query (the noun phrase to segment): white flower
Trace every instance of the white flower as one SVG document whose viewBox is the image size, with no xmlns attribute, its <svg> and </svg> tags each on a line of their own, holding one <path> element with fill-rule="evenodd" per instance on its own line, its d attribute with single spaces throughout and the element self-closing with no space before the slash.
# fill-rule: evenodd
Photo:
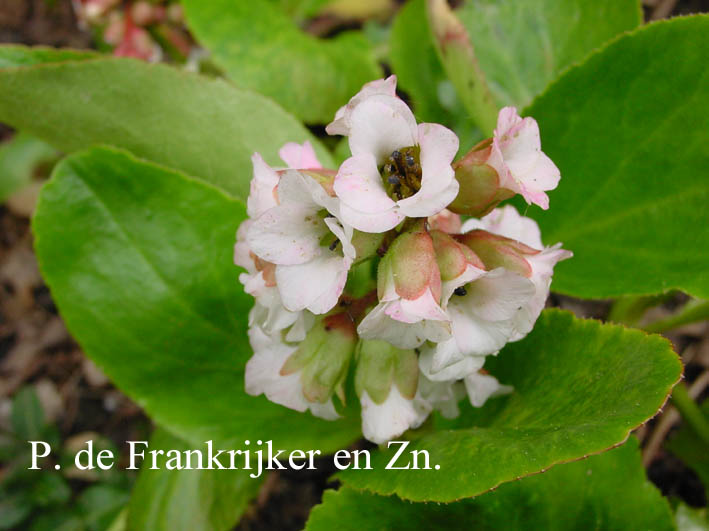
<svg viewBox="0 0 709 531">
<path fill-rule="evenodd" d="M 335 179 L 334 190 L 342 202 L 341 213 L 345 222 L 364 232 L 384 232 L 394 227 L 406 217 L 425 217 L 437 214 L 455 198 L 459 188 L 451 164 L 458 149 L 458 139 L 452 131 L 438 124 L 417 124 L 412 112 L 402 100 L 388 92 L 395 82 L 390 79 L 380 83 L 381 90 L 371 90 L 367 86 L 342 109 L 337 120 L 328 126 L 328 132 L 348 135 L 352 156 L 342 164 Z"/>
<path fill-rule="evenodd" d="M 392 75 L 387 78 L 373 81 L 366 83 L 358 93 L 350 99 L 350 101 L 336 112 L 335 119 L 326 128 L 326 132 L 330 135 L 339 135 L 348 136 L 351 125 L 351 116 L 352 112 L 357 105 L 370 96 L 379 95 L 384 95 L 392 97 L 396 97 L 396 84 L 397 80 L 396 76 Z"/>
<path fill-rule="evenodd" d="M 518 241 L 530 247 L 541 251 L 535 254 L 526 255 L 525 258 L 531 269 L 529 279 L 534 287 L 534 292 L 517 313 L 510 341 L 515 341 L 522 338 L 531 331 L 544 306 L 549 293 L 554 267 L 557 262 L 573 257 L 573 252 L 561 248 L 561 242 L 549 247 L 543 245 L 539 228 L 534 220 L 520 215 L 514 207 L 507 205 L 495 210 L 480 220 L 471 219 L 464 224 L 463 233 L 476 229 L 483 229 L 495 234 Z"/>
<path fill-rule="evenodd" d="M 541 151 L 541 144 L 538 124 L 532 117 L 521 118 L 514 107 L 505 107 L 499 112 L 497 125 L 492 141 L 492 148 L 487 164 L 498 172 L 500 187 L 521 194 L 528 204 L 534 203 L 547 210 L 550 202 L 545 191 L 555 189 L 560 179 L 560 172 L 550 158 Z"/>
<path fill-rule="evenodd" d="M 246 364 L 245 383 L 246 392 L 253 396 L 264 394 L 270 401 L 298 411 L 303 412 L 309 409 L 313 415 L 329 420 L 333 420 L 339 417 L 335 409 L 331 398 L 324 403 L 309 401 L 304 397 L 300 371 L 282 376 L 281 370 L 288 358 L 297 350 L 296 346 L 289 345 L 281 341 L 279 335 L 267 335 L 257 325 L 249 328 L 249 338 L 254 354 Z"/>
<path fill-rule="evenodd" d="M 323 314 L 333 308 L 339 299 L 347 279 L 347 274 L 355 256 L 355 250 L 351 243 L 352 228 L 340 222 L 338 199 L 329 195 L 325 187 L 316 180 L 317 175 L 287 169 L 280 178 L 276 191 L 278 204 L 261 214 L 248 229 L 247 242 L 253 253 L 262 260 L 275 265 L 275 281 L 284 305 L 290 312 L 307 309 L 316 314 Z"/>
<path fill-rule="evenodd" d="M 362 421 L 362 430 L 365 438 L 375 443 L 380 444 L 396 438 L 410 428 L 415 428 L 421 425 L 428 415 L 417 408 L 413 400 L 403 397 L 399 391 L 396 385 L 392 385 L 389 394 L 383 403 L 378 404 L 371 399 L 365 390 L 360 398 Z"/>
</svg>

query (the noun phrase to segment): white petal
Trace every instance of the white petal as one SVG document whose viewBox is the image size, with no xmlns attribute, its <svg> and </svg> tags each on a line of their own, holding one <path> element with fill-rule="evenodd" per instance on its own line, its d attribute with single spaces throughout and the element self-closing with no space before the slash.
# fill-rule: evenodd
<svg viewBox="0 0 709 531">
<path fill-rule="evenodd" d="M 415 144 L 417 139 L 417 128 L 415 119 L 412 112 L 404 102 L 398 98 L 381 95 L 375 95 L 358 104 L 352 112 L 351 117 L 351 126 L 349 136 L 349 144 L 352 155 L 369 154 L 374 156 L 378 165 L 383 163 L 391 154 L 395 150 Z"/>
<path fill-rule="evenodd" d="M 450 337 L 450 327 L 449 322 L 425 320 L 410 324 L 394 320 L 385 313 L 390 301 L 379 304 L 367 314 L 358 327 L 357 331 L 362 339 L 381 339 L 399 348 L 406 349 L 416 348 L 428 340 L 435 342 L 444 341 Z"/>
<path fill-rule="evenodd" d="M 316 314 L 326 313 L 336 305 L 346 282 L 350 261 L 334 253 L 325 251 L 322 255 L 304 264 L 277 266 L 276 271 L 276 282 L 285 307 L 292 311 L 307 309 Z"/>
<path fill-rule="evenodd" d="M 536 221 L 528 217 L 520 215 L 514 206 L 506 205 L 492 211 L 481 219 L 471 218 L 464 223 L 462 229 L 463 233 L 476 229 L 483 229 L 495 234 L 519 241 L 535 249 L 539 250 L 543 248 L 541 237 L 541 233 Z"/>
<path fill-rule="evenodd" d="M 485 356 L 466 356 L 461 360 L 445 367 L 437 371 L 433 371 L 433 365 L 435 353 L 435 349 L 431 348 L 427 348 L 419 355 L 419 367 L 422 374 L 432 381 L 448 381 L 461 379 L 477 371 L 484 366 Z"/>
<path fill-rule="evenodd" d="M 396 386 L 392 385 L 390 392 L 386 400 L 381 404 L 376 404 L 368 395 L 365 390 L 360 399 L 362 410 L 362 431 L 365 438 L 380 445 L 401 435 L 409 428 L 422 422 L 421 414 L 414 406 L 413 401 L 402 397 Z"/>
<path fill-rule="evenodd" d="M 486 275 L 466 286 L 467 295 L 460 297 L 461 302 L 472 314 L 489 321 L 501 321 L 511 319 L 519 309 L 527 303 L 535 293 L 535 287 L 531 280 L 501 268 L 491 271 Z"/>
<path fill-rule="evenodd" d="M 327 233 L 327 228 L 322 220 L 312 208 L 293 203 L 279 205 L 269 210 L 256 219 L 248 232 L 247 241 L 253 252 L 263 260 L 276 264 L 290 265 L 306 263 L 320 254 L 320 238 Z"/>
<path fill-rule="evenodd" d="M 395 206 L 390 210 L 373 214 L 369 214 L 363 213 L 349 206 L 343 202 L 340 206 L 340 214 L 343 221 L 358 230 L 369 233 L 381 233 L 392 229 L 398 225 L 406 216 Z"/>
<path fill-rule="evenodd" d="M 487 400 L 489 398 L 506 394 L 513 392 L 513 387 L 506 385 L 502 385 L 493 376 L 476 373 L 466 377 L 464 381 L 471 404 L 475 407 L 482 407 Z"/>
<path fill-rule="evenodd" d="M 495 353 L 507 343 L 514 330 L 514 323 L 512 318 L 501 321 L 488 321 L 480 318 L 474 313 L 455 301 L 448 306 L 448 313 L 451 318 L 452 335 L 455 341 L 455 345 L 447 343 L 443 348 L 437 349 L 432 366 L 434 371 L 441 370 L 447 366 L 457 362 L 467 356 L 485 356 Z"/>
<path fill-rule="evenodd" d="M 387 194 L 382 183 L 382 179 L 373 156 L 369 153 L 351 157 L 343 162 L 335 178 L 334 185 L 335 192 L 341 201 L 353 209 L 366 214 L 375 214 L 385 212 L 393 208 L 395 203 Z"/>
<path fill-rule="evenodd" d="M 372 81 L 364 85 L 360 91 L 354 96 L 350 100 L 347 104 L 339 109 L 336 113 L 334 121 L 326 127 L 326 132 L 331 135 L 348 135 L 350 130 L 350 118 L 352 110 L 360 103 L 371 96 L 378 95 L 385 95 L 394 97 L 396 93 L 396 76 L 392 75 L 388 77 L 389 78 Z"/>
<path fill-rule="evenodd" d="M 279 182 L 279 177 L 276 171 L 271 168 L 263 159 L 259 153 L 254 153 L 252 157 L 253 171 L 253 177 L 250 184 L 250 192 L 247 201 L 247 212 L 250 218 L 255 218 L 259 216 L 267 210 L 277 205 L 275 189 Z"/>
<path fill-rule="evenodd" d="M 289 168 L 296 169 L 317 169 L 322 168 L 312 145 L 309 141 L 305 141 L 302 145 L 294 142 L 290 142 L 284 145 L 279 151 L 280 158 L 287 164 Z"/>
<path fill-rule="evenodd" d="M 413 300 L 409 300 L 401 298 L 388 303 L 385 312 L 389 316 L 393 319 L 405 323 L 415 323 L 425 319 L 443 321 L 450 320 L 445 312 L 434 298 L 430 288 L 427 288 L 421 296 Z"/>
</svg>

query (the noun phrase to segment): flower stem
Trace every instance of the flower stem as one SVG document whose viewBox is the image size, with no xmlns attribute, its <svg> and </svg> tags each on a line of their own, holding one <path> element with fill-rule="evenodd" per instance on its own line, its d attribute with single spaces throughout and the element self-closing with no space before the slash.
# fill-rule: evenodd
<svg viewBox="0 0 709 531">
<path fill-rule="evenodd" d="M 687 324 L 709 319 L 709 301 L 696 300 L 692 300 L 685 305 L 679 312 L 665 319 L 654 322 L 644 327 L 646 331 L 656 333 L 661 333 L 678 327 Z"/>
</svg>

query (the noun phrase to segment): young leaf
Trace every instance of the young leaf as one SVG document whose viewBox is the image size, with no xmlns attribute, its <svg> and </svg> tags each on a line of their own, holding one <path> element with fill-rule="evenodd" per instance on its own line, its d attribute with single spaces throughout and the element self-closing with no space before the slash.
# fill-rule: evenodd
<svg viewBox="0 0 709 531">
<path fill-rule="evenodd" d="M 128 513 L 128 528 L 137 531 L 183 531 L 202 530 L 225 531 L 233 528 L 260 487 L 262 478 L 252 479 L 247 470 L 169 470 L 165 467 L 167 460 L 164 455 L 158 458 L 159 470 L 150 470 L 151 461 L 142 467 L 131 497 Z M 152 437 L 148 448 L 182 452 L 196 448 L 162 430 L 157 430 Z M 223 463 L 228 466 L 228 459 Z"/>
<path fill-rule="evenodd" d="M 419 470 L 385 469 L 398 445 L 372 456 L 372 470 L 347 470 L 338 475 L 346 485 L 383 494 L 396 494 L 407 500 L 446 502 L 483 493 L 505 482 L 542 471 L 553 465 L 581 458 L 604 450 L 625 440 L 631 430 L 653 416 L 664 402 L 681 373 L 681 363 L 666 339 L 619 326 L 575 319 L 570 313 L 547 309 L 541 316 L 532 332 L 523 341 L 508 344 L 497 356 L 488 360 L 485 367 L 503 383 L 514 386 L 514 393 L 506 399 L 495 399 L 480 410 L 468 409 L 460 418 L 442 425 L 434 432 L 415 439 L 393 466 L 405 466 L 413 461 L 410 451 L 427 450 L 430 456 L 430 470 L 424 470 L 423 453 L 419 457 Z"/>
<path fill-rule="evenodd" d="M 329 123 L 340 106 L 345 104 L 367 81 L 381 77 L 382 73 L 375 61 L 368 42 L 362 35 L 354 32 L 343 33 L 332 39 L 320 40 L 303 32 L 272 2 L 265 0 L 251 0 L 247 2 L 235 2 L 231 0 L 182 0 L 189 27 L 199 40 L 212 52 L 215 62 L 224 68 L 236 85 L 254 90 L 272 98 L 298 117 L 309 123 Z"/>
<path fill-rule="evenodd" d="M 570 70 L 525 112 L 539 121 L 543 148 L 561 170 L 562 179 L 557 190 L 552 192 L 550 210 L 530 209 L 529 215 L 537 219 L 546 242 L 562 241 L 565 248 L 573 250 L 574 258 L 558 265 L 554 279 L 554 290 L 581 297 L 606 297 L 624 294 L 650 294 L 677 288 L 703 298 L 709 298 L 709 236 L 706 207 L 709 202 L 709 180 L 704 176 L 709 162 L 704 133 L 709 129 L 709 106 L 705 105 L 709 86 L 709 72 L 699 65 L 709 64 L 709 16 L 693 16 L 651 24 L 610 44 L 583 64 Z"/>
<path fill-rule="evenodd" d="M 501 106 L 508 105 L 525 106 L 565 69 L 584 58 L 593 50 L 622 32 L 636 28 L 642 23 L 642 14 L 638 0 L 603 0 L 591 2 L 584 0 L 529 0 L 522 2 L 515 0 L 466 0 L 456 13 L 468 32 L 490 89 Z"/>
<path fill-rule="evenodd" d="M 209 185 L 111 148 L 94 148 L 69 157 L 59 164 L 41 194 L 33 225 L 40 267 L 68 327 L 86 352 L 114 382 L 136 401 L 160 424 L 198 446 L 210 438 L 223 447 L 242 447 L 244 439 L 273 439 L 274 448 L 318 448 L 331 450 L 351 441 L 360 432 L 356 422 L 328 422 L 270 403 L 265 397 L 251 397 L 244 392 L 244 367 L 251 354 L 246 332 L 248 311 L 252 303 L 238 282 L 239 270 L 232 264 L 236 228 L 245 216 L 244 206 Z"/>
<path fill-rule="evenodd" d="M 32 133 L 64 151 L 72 151 L 97 144 L 107 144 L 127 149 L 139 156 L 174 168 L 218 186 L 235 197 L 246 199 L 252 173 L 250 156 L 257 150 L 271 163 L 278 164 L 277 151 L 285 142 L 311 140 L 323 165 L 331 165 L 330 155 L 296 119 L 270 100 L 252 92 L 238 89 L 221 80 L 212 80 L 163 65 L 152 65 L 129 59 L 102 58 L 75 62 L 71 61 L 17 68 L 0 69 L 0 121 Z M 14 52 L 24 51 L 28 57 L 35 57 L 35 49 L 13 47 Z"/>
<path fill-rule="evenodd" d="M 502 485 L 499 489 L 476 498 L 448 504 L 411 503 L 392 496 L 384 497 L 343 487 L 338 491 L 326 491 L 321 505 L 314 508 L 306 527 L 307 531 L 382 529 L 393 530 L 411 529 L 413 521 L 419 529 L 471 529 L 488 530 L 505 529 L 554 530 L 583 529 L 636 529 L 673 530 L 672 517 L 668 503 L 645 477 L 636 439 L 632 438 L 619 448 L 573 463 L 556 466 L 545 473 Z"/>
<path fill-rule="evenodd" d="M 686 465 L 694 470 L 700 478 L 705 487 L 705 492 L 709 493 L 709 456 L 707 450 L 707 443 L 689 426 L 683 425 L 679 431 L 670 439 L 666 446 L 668 450 L 680 458 Z M 700 408 L 705 417 L 709 420 L 709 400 L 705 400 Z"/>
<path fill-rule="evenodd" d="M 15 394 L 12 401 L 11 418 L 12 426 L 15 436 L 22 440 L 40 440 L 46 422 L 45 415 L 34 388 L 30 386 L 23 388 Z"/>
<path fill-rule="evenodd" d="M 18 133 L 10 140 L 0 146 L 0 203 L 4 202 L 12 194 L 30 183 L 34 172 L 40 164 L 49 162 L 57 156 L 57 151 L 43 141 L 23 133 Z"/>
</svg>

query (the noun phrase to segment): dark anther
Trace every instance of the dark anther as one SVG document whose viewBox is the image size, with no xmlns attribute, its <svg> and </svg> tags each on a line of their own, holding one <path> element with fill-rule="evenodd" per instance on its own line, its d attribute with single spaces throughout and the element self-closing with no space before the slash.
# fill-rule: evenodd
<svg viewBox="0 0 709 531">
<path fill-rule="evenodd" d="M 385 173 L 394 173 L 395 169 L 393 165 L 391 164 L 387 164 L 383 167 Z"/>
<path fill-rule="evenodd" d="M 467 291 L 463 286 L 459 287 L 454 290 L 454 294 L 458 296 L 465 296 L 467 293 Z"/>
<path fill-rule="evenodd" d="M 397 150 L 396 150 L 392 152 L 391 157 L 393 160 L 398 162 L 401 156 L 401 153 Z"/>
<path fill-rule="evenodd" d="M 406 157 L 406 162 L 407 166 L 412 167 L 413 167 L 415 163 L 415 159 L 414 158 L 411 154 L 407 154 Z"/>
<path fill-rule="evenodd" d="M 398 185 L 400 184 L 400 180 L 398 176 L 393 174 L 388 177 L 388 183 L 394 185 Z"/>
<path fill-rule="evenodd" d="M 334 251 L 337 247 L 339 243 L 339 241 L 340 240 L 336 239 L 329 245 L 329 250 Z"/>
</svg>

